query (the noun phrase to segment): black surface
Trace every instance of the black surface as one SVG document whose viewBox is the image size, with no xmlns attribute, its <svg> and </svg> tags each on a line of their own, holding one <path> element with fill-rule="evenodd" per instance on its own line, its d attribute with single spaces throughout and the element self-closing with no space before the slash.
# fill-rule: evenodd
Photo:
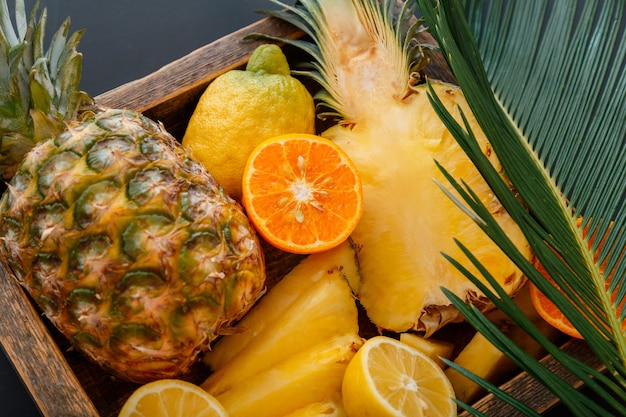
<svg viewBox="0 0 626 417">
<path fill-rule="evenodd" d="M 84 54 L 81 88 L 94 96 L 120 85 L 144 76 L 210 42 L 262 18 L 255 10 L 262 8 L 275 9 L 275 5 L 265 0 L 56 0 L 40 0 L 40 8 L 46 7 L 48 15 L 47 41 L 66 17 L 71 16 L 71 31 L 86 29 L 79 49 Z M 41 415 L 3 351 L 0 358 L 0 417 L 37 417 Z M 35 1 L 26 0 L 28 14 Z M 14 0 L 8 0 L 10 10 L 14 10 Z"/>
</svg>

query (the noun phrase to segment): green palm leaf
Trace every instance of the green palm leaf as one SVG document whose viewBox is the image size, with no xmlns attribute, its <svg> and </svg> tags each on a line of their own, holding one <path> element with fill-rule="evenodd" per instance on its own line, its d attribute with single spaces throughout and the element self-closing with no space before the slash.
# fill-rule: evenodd
<svg viewBox="0 0 626 417">
<path fill-rule="evenodd" d="M 626 40 L 624 8 L 621 1 L 566 1 L 550 2 L 542 0 L 510 1 L 451 1 L 419 0 L 420 8 L 481 125 L 519 196 L 515 196 L 483 157 L 467 127 L 457 125 L 433 95 L 432 100 L 440 115 L 522 229 L 541 263 L 565 294 L 561 294 L 528 262 L 520 256 L 471 190 L 449 177 L 469 210 L 483 228 L 575 325 L 594 352 L 606 366 L 608 372 L 601 374 L 565 354 L 543 337 L 502 291 L 483 288 L 497 305 L 588 386 L 601 401 L 602 407 L 564 383 L 506 338 L 477 311 L 450 295 L 452 300 L 474 326 L 541 383 L 554 392 L 575 415 L 626 415 L 626 335 L 622 329 L 626 314 L 626 197 L 626 66 Z M 451 259 L 476 285 L 481 283 L 463 268 L 463 262 Z M 522 410 L 522 405 L 500 392 L 495 392 L 499 397 Z M 584 220 L 581 228 L 576 225 L 579 216 Z M 489 271 L 481 270 L 484 276 L 489 279 Z"/>
</svg>

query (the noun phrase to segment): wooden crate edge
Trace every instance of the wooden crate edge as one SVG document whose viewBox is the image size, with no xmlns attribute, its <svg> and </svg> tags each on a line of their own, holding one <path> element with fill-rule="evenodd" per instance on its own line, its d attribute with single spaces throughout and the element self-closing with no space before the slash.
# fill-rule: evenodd
<svg viewBox="0 0 626 417">
<path fill-rule="evenodd" d="M 221 74 L 235 68 L 245 65 L 249 56 L 262 41 L 243 39 L 249 35 L 255 33 L 262 33 L 277 37 L 293 39 L 301 37 L 303 33 L 298 29 L 288 23 L 272 17 L 267 17 L 260 20 L 197 49 L 182 57 L 165 65 L 156 71 L 141 78 L 122 85 L 95 97 L 96 102 L 101 105 L 114 108 L 125 108 L 142 112 L 149 111 L 171 101 L 187 96 L 189 92 L 196 93 L 198 89 L 203 89 L 208 83 Z"/>
<path fill-rule="evenodd" d="M 11 273 L 0 262 L 0 304 L 2 308 L 4 325 L 0 326 L 0 342 L 12 364 L 35 403 L 44 417 L 55 417 L 59 416 L 72 417 L 99 417 L 98 412 L 45 325 L 43 320 Z"/>
</svg>

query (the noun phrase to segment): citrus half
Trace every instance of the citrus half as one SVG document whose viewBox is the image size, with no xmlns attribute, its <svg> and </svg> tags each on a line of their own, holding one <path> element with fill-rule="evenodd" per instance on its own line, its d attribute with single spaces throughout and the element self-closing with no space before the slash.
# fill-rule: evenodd
<svg viewBox="0 0 626 417">
<path fill-rule="evenodd" d="M 547 297 L 531 282 L 529 282 L 529 292 L 533 306 L 539 315 L 541 317 L 552 326 L 565 334 L 575 338 L 582 339 L 582 336 L 556 305 Z M 549 277 L 540 265 L 537 269 L 541 271 L 546 279 L 550 280 L 555 285 L 553 281 Z"/>
<path fill-rule="evenodd" d="M 242 202 L 251 221 L 259 233 L 267 242 L 284 251 L 303 254 L 319 252 L 335 247 L 347 239 L 358 223 L 363 210 L 362 184 L 355 165 L 340 147 L 329 140 L 311 134 L 289 134 L 276 137 L 263 142 L 253 150 L 244 170 L 242 185 L 243 195 Z"/>
<path fill-rule="evenodd" d="M 211 395 L 193 383 L 172 379 L 164 379 L 148 383 L 140 387 L 132 393 L 125 403 L 118 417 L 174 417 L 183 416 L 206 417 L 227 417 L 228 413 L 220 403 Z"/>
<path fill-rule="evenodd" d="M 571 322 L 551 300 L 547 297 L 531 282 L 529 282 L 529 291 L 532 303 L 536 311 L 544 320 L 557 329 L 569 336 L 581 339 L 584 338 Z M 543 276 L 560 290 L 560 289 L 554 282 L 545 269 L 538 260 L 535 260 L 534 266 Z M 611 222 L 602 239 L 597 249 L 598 253 L 603 246 L 610 229 L 613 223 Z M 594 232 L 589 239 L 589 247 L 591 248 L 596 237 Z M 613 274 L 609 274 L 606 280 L 606 288 L 608 290 Z M 577 220 L 577 226 L 581 228 L 583 219 L 579 217 Z M 587 236 L 588 232 L 587 227 L 583 231 L 583 236 Z M 622 324 L 622 329 L 626 331 L 626 320 Z M 612 294 L 612 301 L 615 302 L 616 294 Z M 599 255 L 595 254 L 595 260 L 597 261 Z M 604 271 L 605 264 L 600 267 Z M 617 310 L 621 310 L 621 305 Z"/>
<path fill-rule="evenodd" d="M 395 339 L 384 336 L 376 336 L 366 341 L 347 366 L 342 387 L 344 407 L 349 417 L 375 416 L 379 417 L 394 416 L 411 416 L 448 417 L 456 415 L 456 405 L 452 385 L 441 368 L 432 360 L 417 350 Z"/>
</svg>

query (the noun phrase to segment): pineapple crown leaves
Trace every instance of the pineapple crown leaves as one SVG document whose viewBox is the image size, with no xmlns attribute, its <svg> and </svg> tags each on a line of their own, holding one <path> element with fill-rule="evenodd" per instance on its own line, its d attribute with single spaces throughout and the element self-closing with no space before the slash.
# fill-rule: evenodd
<svg viewBox="0 0 626 417">
<path fill-rule="evenodd" d="M 411 86 L 420 78 L 419 74 L 429 61 L 429 51 L 436 46 L 416 41 L 417 34 L 425 29 L 422 20 L 415 19 L 416 4 L 412 1 L 404 3 L 398 11 L 398 1 L 390 0 L 299 0 L 294 7 L 278 0 L 269 0 L 284 10 L 261 10 L 260 12 L 288 22 L 300 29 L 308 36 L 308 40 L 277 38 L 262 34 L 252 34 L 247 38 L 275 40 L 297 47 L 312 57 L 313 61 L 298 64 L 292 71 L 293 75 L 308 77 L 321 86 L 321 90 L 315 94 L 316 101 L 325 109 L 317 113 L 320 118 L 335 117 L 351 120 L 350 110 L 345 106 L 344 92 L 338 83 L 338 69 L 334 66 L 336 62 L 340 62 L 341 47 L 337 44 L 329 30 L 328 19 L 343 19 L 345 26 L 363 26 L 371 41 L 382 46 L 402 73 L 399 78 L 406 80 L 406 91 L 397 93 L 401 97 L 410 94 Z"/>
<path fill-rule="evenodd" d="M 525 234 L 539 261 L 564 293 L 560 292 L 519 254 L 472 191 L 448 176 L 460 196 L 457 201 L 518 265 L 526 275 L 574 324 L 606 368 L 607 373 L 601 373 L 568 355 L 544 338 L 466 249 L 466 254 L 494 289 L 487 288 L 457 260 L 448 258 L 496 304 L 572 373 L 586 384 L 601 401 L 601 406 L 582 393 L 555 380 L 554 374 L 517 347 L 480 313 L 446 291 L 453 302 L 476 328 L 531 375 L 555 393 L 574 415 L 626 415 L 626 337 L 623 328 L 626 316 L 626 184 L 623 180 L 626 170 L 626 86 L 623 81 L 626 46 L 626 16 L 621 1 L 587 2 L 548 2 L 542 1 L 504 2 L 419 0 L 421 10 L 467 98 L 468 102 L 515 189 L 516 196 L 484 159 L 467 124 L 457 125 L 434 95 L 430 97 L 438 113 Z M 529 411 L 507 394 L 491 387 L 496 396 L 520 410 Z M 474 380 L 485 387 L 487 382 L 468 374 Z"/>
<path fill-rule="evenodd" d="M 92 99 L 85 92 L 78 90 L 82 68 L 82 55 L 75 50 L 85 30 L 76 31 L 68 38 L 70 22 L 68 17 L 54 34 L 46 51 L 44 41 L 47 12 L 45 7 L 38 16 L 39 2 L 37 2 L 27 17 L 23 0 L 15 0 L 15 29 L 6 0 L 1 0 L 0 7 L 0 113 L 3 117 L 0 126 L 0 169 L 4 178 L 10 177 L 23 157 L 37 142 L 60 133 L 65 127 L 65 123 L 75 119 L 82 108 L 92 103 Z"/>
</svg>

